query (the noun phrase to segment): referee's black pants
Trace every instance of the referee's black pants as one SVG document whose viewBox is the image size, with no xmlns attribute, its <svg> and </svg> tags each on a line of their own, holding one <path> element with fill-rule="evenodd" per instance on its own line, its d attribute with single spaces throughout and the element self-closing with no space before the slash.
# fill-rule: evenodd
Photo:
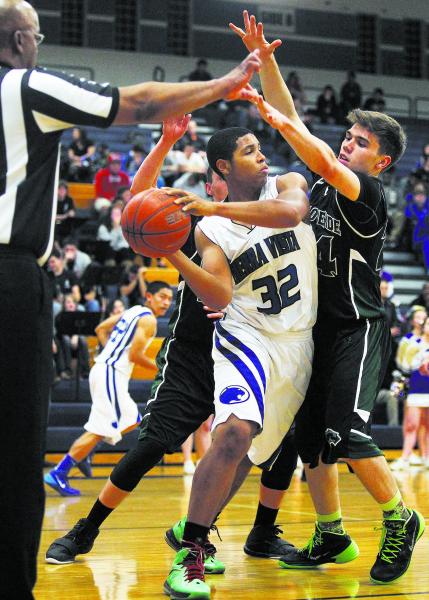
<svg viewBox="0 0 429 600">
<path fill-rule="evenodd" d="M 36 560 L 39 544 L 44 507 L 44 491 L 42 473 L 44 444 L 49 388 L 52 381 L 52 300 L 47 276 L 38 265 L 34 256 L 25 251 L 13 250 L 0 245 L 0 599 L 5 600 L 25 600 L 33 598 L 32 590 L 36 581 Z"/>
</svg>

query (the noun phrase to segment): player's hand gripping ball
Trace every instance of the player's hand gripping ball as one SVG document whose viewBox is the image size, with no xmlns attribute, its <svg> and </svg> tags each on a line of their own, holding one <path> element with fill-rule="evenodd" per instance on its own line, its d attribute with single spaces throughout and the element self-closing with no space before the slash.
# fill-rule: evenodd
<svg viewBox="0 0 429 600">
<path fill-rule="evenodd" d="M 121 223 L 123 234 L 133 251 L 139 254 L 151 257 L 164 257 L 175 252 L 183 246 L 189 235 L 191 228 L 191 217 L 182 211 L 180 206 L 175 204 L 176 196 L 166 194 L 162 188 L 151 188 L 135 195 L 127 204 L 122 214 Z"/>
</svg>

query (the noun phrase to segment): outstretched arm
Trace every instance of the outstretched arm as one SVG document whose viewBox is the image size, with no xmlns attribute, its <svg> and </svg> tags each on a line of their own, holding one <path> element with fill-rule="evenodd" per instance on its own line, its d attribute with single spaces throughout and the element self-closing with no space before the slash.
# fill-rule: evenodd
<svg viewBox="0 0 429 600">
<path fill-rule="evenodd" d="M 165 119 L 163 123 L 162 135 L 157 143 L 140 166 L 134 178 L 130 189 L 133 195 L 152 187 L 156 187 L 156 183 L 163 163 L 167 154 L 178 140 L 183 136 L 187 129 L 191 114 L 183 116 Z"/>
<path fill-rule="evenodd" d="M 160 82 L 150 82 L 119 88 L 120 96 L 119 108 L 114 125 L 141 123 L 158 123 L 170 117 L 183 115 L 222 98 L 228 98 L 229 95 L 247 84 L 253 76 L 254 72 L 259 70 L 261 63 L 257 52 L 252 52 L 235 68 L 223 77 L 203 82 L 164 83 Z"/>
<path fill-rule="evenodd" d="M 281 227 L 295 227 L 304 219 L 308 212 L 309 205 L 306 193 L 306 183 L 303 177 L 298 174 L 287 174 L 291 177 L 285 176 L 278 190 L 278 194 L 276 198 L 264 200 L 217 203 L 205 200 L 195 194 L 191 194 L 185 191 L 171 188 L 168 193 L 179 196 L 174 202 L 183 206 L 182 210 L 197 216 L 219 216 L 252 225 L 274 228 Z"/>
<path fill-rule="evenodd" d="M 282 44 L 281 40 L 277 39 L 270 43 L 266 39 L 264 35 L 262 23 L 256 23 L 256 19 L 254 15 L 249 15 L 248 11 L 244 9 L 243 13 L 244 25 L 244 30 L 230 22 L 229 27 L 240 37 L 248 50 L 251 51 L 258 49 L 262 65 L 259 74 L 264 95 L 268 102 L 293 121 L 305 127 L 300 118 L 295 108 L 293 99 L 282 76 L 274 55 L 275 50 Z"/>
<path fill-rule="evenodd" d="M 297 127 L 296 122 L 291 120 L 274 108 L 260 96 L 255 100 L 253 95 L 251 101 L 256 104 L 263 119 L 279 132 L 291 146 L 302 161 L 308 166 L 310 170 L 318 174 L 334 187 L 343 195 L 351 200 L 357 200 L 360 193 L 360 181 L 356 174 L 347 167 L 340 163 L 331 148 L 323 141 L 310 133 L 307 128 Z"/>
</svg>

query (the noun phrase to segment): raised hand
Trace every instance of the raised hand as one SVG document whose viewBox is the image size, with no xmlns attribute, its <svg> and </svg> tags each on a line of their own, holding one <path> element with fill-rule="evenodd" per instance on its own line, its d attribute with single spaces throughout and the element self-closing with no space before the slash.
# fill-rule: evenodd
<svg viewBox="0 0 429 600">
<path fill-rule="evenodd" d="M 224 100 L 230 101 L 237 100 L 243 100 L 255 103 L 256 104 L 259 96 L 258 91 L 254 88 L 248 83 L 245 87 L 241 88 L 238 90 L 229 94 Z"/>
<path fill-rule="evenodd" d="M 171 145 L 177 142 L 185 133 L 187 131 L 188 125 L 192 115 L 188 114 L 180 117 L 174 117 L 163 120 L 162 134 L 163 138 Z"/>
<path fill-rule="evenodd" d="M 265 38 L 263 30 L 263 25 L 261 22 L 257 23 L 254 15 L 249 15 L 248 10 L 243 10 L 244 26 L 244 30 L 231 23 L 228 26 L 241 38 L 247 49 L 251 52 L 257 48 L 260 52 L 260 58 L 262 61 L 271 56 L 274 52 L 282 43 L 281 39 L 277 39 L 270 43 Z"/>
<path fill-rule="evenodd" d="M 290 122 L 288 118 L 273 107 L 268 103 L 259 95 L 256 101 L 257 102 L 253 102 L 257 107 L 260 114 L 264 121 L 265 121 L 275 129 L 280 130 Z"/>
<path fill-rule="evenodd" d="M 261 61 L 259 55 L 259 51 L 255 50 L 248 55 L 242 62 L 229 73 L 219 79 L 224 83 L 225 91 L 222 97 L 227 98 L 242 88 L 245 87 L 252 77 L 255 72 L 259 72 L 261 65 Z"/>
</svg>

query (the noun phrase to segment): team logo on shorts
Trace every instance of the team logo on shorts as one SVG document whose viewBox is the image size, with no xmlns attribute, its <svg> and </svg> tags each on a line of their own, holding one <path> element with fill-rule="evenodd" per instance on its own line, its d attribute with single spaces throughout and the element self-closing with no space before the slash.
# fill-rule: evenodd
<svg viewBox="0 0 429 600">
<path fill-rule="evenodd" d="M 329 428 L 327 428 L 325 432 L 325 436 L 327 441 L 329 445 L 333 446 L 337 446 L 338 444 L 341 440 L 342 439 L 339 433 Z"/>
<path fill-rule="evenodd" d="M 250 396 L 249 392 L 244 388 L 240 386 L 228 386 L 221 392 L 219 398 L 221 403 L 229 405 L 230 404 L 235 404 L 242 403 L 248 400 Z"/>
</svg>

